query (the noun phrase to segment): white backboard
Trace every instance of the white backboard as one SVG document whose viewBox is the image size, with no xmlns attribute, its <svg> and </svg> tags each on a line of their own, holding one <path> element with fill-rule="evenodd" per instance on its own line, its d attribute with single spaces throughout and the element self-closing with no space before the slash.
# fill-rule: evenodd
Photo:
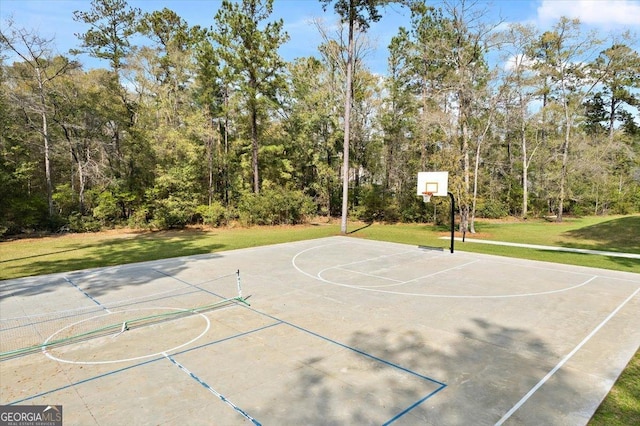
<svg viewBox="0 0 640 426">
<path fill-rule="evenodd" d="M 448 196 L 448 172 L 444 172 L 419 172 L 417 182 L 417 195 L 422 195 L 426 192 L 431 192 L 435 196 Z"/>
</svg>

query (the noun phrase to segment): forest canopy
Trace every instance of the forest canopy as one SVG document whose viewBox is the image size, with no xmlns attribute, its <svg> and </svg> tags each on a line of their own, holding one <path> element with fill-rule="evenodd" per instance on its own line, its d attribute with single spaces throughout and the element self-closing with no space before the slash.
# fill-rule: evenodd
<svg viewBox="0 0 640 426">
<path fill-rule="evenodd" d="M 34 30 L 3 21 L 0 34 L 0 237 L 30 230 L 92 231 L 115 226 L 164 229 L 201 223 L 217 227 L 235 221 L 245 224 L 297 224 L 316 216 L 340 216 L 344 176 L 348 176 L 348 216 L 366 221 L 419 222 L 447 220 L 436 216 L 434 206 L 449 203 L 446 198 L 426 204 L 415 194 L 418 171 L 449 170 L 449 189 L 455 197 L 460 226 L 474 233 L 474 218 L 552 216 L 560 221 L 567 214 L 626 214 L 640 212 L 640 57 L 632 34 L 605 35 L 588 32 L 578 20 L 562 18 L 544 32 L 533 26 L 489 21 L 480 5 L 453 0 L 436 9 L 424 1 L 397 1 L 411 13 L 410 26 L 400 28 L 387 47 L 388 64 L 385 76 L 372 72 L 363 60 L 371 44 L 367 30 L 385 10 L 374 0 L 350 2 L 323 0 L 326 15 L 341 22 L 335 30 L 316 25 L 323 38 L 316 55 L 285 61 L 277 51 L 288 39 L 281 20 L 273 18 L 273 0 L 223 0 L 209 27 L 192 26 L 170 9 L 145 12 L 129 6 L 125 0 L 94 0 L 68 18 L 86 25 L 74 50 L 65 55 L 55 54 L 55 39 L 46 39 Z M 350 42 L 347 37 L 348 17 L 354 15 L 353 68 L 347 74 Z M 80 52 L 102 60 L 104 67 L 87 69 L 77 58 Z M 346 171 L 344 142 L 349 146 Z"/>
</svg>

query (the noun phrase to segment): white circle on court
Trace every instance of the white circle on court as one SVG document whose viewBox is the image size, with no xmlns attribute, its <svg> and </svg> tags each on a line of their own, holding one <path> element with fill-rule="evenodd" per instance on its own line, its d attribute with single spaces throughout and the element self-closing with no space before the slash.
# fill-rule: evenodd
<svg viewBox="0 0 640 426">
<path fill-rule="evenodd" d="M 394 283 L 377 286 L 367 286 L 350 284 L 334 279 L 330 279 L 325 276 L 327 272 L 344 270 L 345 273 L 352 273 L 362 275 L 367 275 L 373 278 L 389 279 L 371 274 L 364 274 L 346 269 L 350 265 L 367 263 L 383 258 L 410 253 L 415 253 L 414 249 L 403 252 L 395 253 L 384 252 L 377 256 L 361 258 L 346 263 L 330 265 L 315 272 L 310 272 L 300 265 L 300 261 L 314 251 L 327 249 L 332 246 L 348 244 L 340 242 L 311 247 L 301 251 L 294 255 L 291 262 L 293 267 L 299 272 L 313 279 L 332 285 L 364 291 L 416 297 L 448 298 L 463 299 L 493 299 L 527 297 L 547 295 L 565 292 L 585 286 L 595 279 L 596 275 L 590 276 L 585 280 L 572 285 L 568 285 L 545 291 L 536 291 L 517 293 L 489 294 L 474 294 L 430 293 L 426 292 L 422 293 L 398 290 L 389 290 L 388 287 L 400 287 L 406 284 L 414 282 L 418 279 L 422 279 L 455 270 L 459 270 L 471 264 L 479 262 L 478 258 L 461 265 L 457 265 L 450 268 L 427 274 L 408 280 L 392 280 Z"/>
<path fill-rule="evenodd" d="M 145 355 L 135 357 L 111 360 L 93 361 L 70 360 L 55 356 L 47 350 L 47 344 L 59 334 L 71 327 L 106 316 L 126 312 L 146 310 L 167 310 L 189 312 L 187 309 L 168 307 L 156 307 L 154 308 L 140 308 L 111 312 L 82 320 L 66 326 L 56 331 L 47 338 L 43 343 L 43 353 L 50 359 L 64 363 L 88 365 L 107 364 L 135 361 L 156 356 L 162 356 L 166 353 L 174 351 L 184 347 L 196 341 L 206 334 L 211 326 L 209 318 L 201 312 L 196 315 L 205 320 L 205 326 L 203 331 L 199 335 L 184 343 L 171 348 Z M 117 334 L 111 337 L 117 338 Z"/>
</svg>

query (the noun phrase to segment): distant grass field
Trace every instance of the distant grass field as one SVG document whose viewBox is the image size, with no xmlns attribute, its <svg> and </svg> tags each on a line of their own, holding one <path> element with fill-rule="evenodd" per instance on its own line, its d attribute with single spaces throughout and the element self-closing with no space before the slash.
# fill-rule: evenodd
<svg viewBox="0 0 640 426">
<path fill-rule="evenodd" d="M 53 273 L 147 261 L 167 258 L 200 254 L 324 237 L 339 233 L 339 228 L 333 225 L 285 227 L 227 228 L 205 230 L 201 229 L 191 229 L 153 232 L 145 231 L 118 230 L 96 233 L 74 234 L 66 234 L 36 238 L 19 239 L 0 243 L 0 280 L 20 277 Z"/>
<path fill-rule="evenodd" d="M 24 238 L 0 243 L 0 280 L 36 275 L 191 255 L 338 235 L 340 231 L 338 223 L 318 223 L 304 226 L 203 229 L 193 229 L 152 232 L 117 230 L 97 233 L 75 234 L 63 234 L 37 238 Z M 559 224 L 540 220 L 500 222 L 494 221 L 479 221 L 476 226 L 477 234 L 467 234 L 467 237 L 502 241 L 640 254 L 640 215 L 629 216 L 570 218 Z M 456 250 L 467 251 L 640 273 L 640 260 L 606 256 L 556 252 L 513 247 L 455 242 Z M 446 229 L 422 224 L 400 224 L 394 225 L 350 223 L 348 233 L 353 237 L 445 248 L 449 247 L 449 233 Z"/>
<path fill-rule="evenodd" d="M 120 230 L 97 233 L 59 235 L 0 242 L 0 280 L 114 265 L 207 253 L 339 235 L 340 229 L 337 223 L 319 223 L 305 226 L 203 229 L 150 232 Z M 477 234 L 467 234 L 468 238 L 640 254 L 640 215 L 599 217 L 567 218 L 561 224 L 539 220 L 517 221 L 478 221 L 476 225 Z M 456 251 L 466 251 L 640 273 L 640 260 L 600 255 L 555 252 L 524 248 L 455 242 Z M 638 352 L 592 419 L 590 425 L 623 425 L 640 424 L 640 352 Z M 349 223 L 349 236 L 354 237 L 449 249 L 449 233 L 447 229 L 421 224 L 403 224 L 393 225 Z"/>
<path fill-rule="evenodd" d="M 468 238 L 594 250 L 613 252 L 640 253 L 640 215 L 622 216 L 570 218 L 561 223 L 548 222 L 544 220 L 512 221 L 477 221 L 476 226 L 477 234 L 466 233 Z M 632 259 L 610 256 L 560 252 L 505 246 L 501 246 L 455 241 L 455 250 L 466 251 L 544 261 L 640 273 L 640 259 Z M 365 226 L 353 233 L 354 236 L 379 240 L 437 247 L 448 248 L 450 232 L 445 228 L 434 228 L 429 225 L 408 224 L 388 225 L 374 224 L 370 226 Z M 457 232 L 456 237 L 462 236 Z"/>
</svg>

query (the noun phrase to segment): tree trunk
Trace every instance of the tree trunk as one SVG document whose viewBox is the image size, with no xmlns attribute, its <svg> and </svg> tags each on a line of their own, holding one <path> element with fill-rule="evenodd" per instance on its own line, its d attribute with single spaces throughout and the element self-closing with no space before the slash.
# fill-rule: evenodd
<svg viewBox="0 0 640 426">
<path fill-rule="evenodd" d="M 526 128 L 525 115 L 526 105 L 521 98 L 520 106 L 521 134 L 522 162 L 522 185 L 523 189 L 522 212 L 522 218 L 526 220 L 528 213 L 528 156 L 527 151 Z"/>
<path fill-rule="evenodd" d="M 216 184 L 216 179 L 214 176 L 214 152 L 220 152 L 220 133 L 218 132 L 219 126 L 216 126 L 218 120 L 214 120 L 211 108 L 209 107 L 206 114 L 209 130 L 206 140 L 206 149 L 208 176 L 208 206 L 212 205 Z M 219 173 L 216 177 L 220 178 Z"/>
<path fill-rule="evenodd" d="M 344 130 L 343 153 L 343 182 L 342 205 L 341 228 L 341 233 L 346 235 L 347 231 L 348 199 L 349 177 L 349 158 L 350 136 L 351 95 L 352 89 L 352 75 L 353 61 L 354 39 L 354 18 L 350 17 L 349 22 L 346 79 L 345 107 L 344 116 Z"/>
<path fill-rule="evenodd" d="M 41 74 L 40 68 L 36 67 L 35 69 L 37 77 L 40 99 L 42 132 L 44 147 L 45 174 L 47 194 L 48 208 L 48 213 L 50 217 L 53 216 L 53 198 L 52 200 L 53 187 L 51 175 L 50 159 L 49 157 L 50 153 L 49 144 L 48 125 L 46 111 L 46 103 L 44 93 L 44 89 L 43 78 Z"/>
<path fill-rule="evenodd" d="M 228 95 L 227 88 L 225 88 L 224 95 L 224 100 L 225 114 L 223 126 L 222 131 L 223 131 L 224 153 L 222 157 L 223 178 L 224 190 L 224 195 L 225 206 L 229 206 L 229 188 L 230 184 L 229 179 L 229 168 L 228 164 L 229 146 L 229 140 L 228 136 L 229 132 L 228 101 Z"/>
<path fill-rule="evenodd" d="M 48 130 L 46 113 L 43 110 L 42 115 L 42 128 L 44 143 L 45 174 L 47 191 L 48 211 L 50 218 L 53 214 L 53 198 L 52 200 L 53 187 L 51 175 L 50 159 L 49 156 L 50 155 L 49 142 Z"/>
<path fill-rule="evenodd" d="M 78 167 L 78 171 L 79 189 L 78 187 L 79 195 L 79 205 L 80 213 L 83 214 L 85 213 L 85 204 L 84 195 L 86 183 L 85 182 L 85 177 L 84 168 L 82 160 L 79 157 L 77 163 Z"/>
<path fill-rule="evenodd" d="M 566 181 L 568 173 L 568 157 L 570 134 L 570 124 L 568 121 L 568 114 L 565 114 L 566 123 L 566 127 L 564 141 L 562 147 L 562 163 L 560 181 L 560 189 L 558 210 L 556 220 L 558 222 L 562 222 L 564 206 L 565 194 Z"/>
<path fill-rule="evenodd" d="M 470 207 L 469 205 L 470 181 L 470 169 L 469 146 L 469 132 L 467 120 L 468 115 L 467 112 L 468 102 L 463 92 L 459 97 L 461 100 L 460 104 L 461 134 L 461 148 L 463 172 L 463 190 L 459 201 L 461 214 L 460 223 L 460 231 L 465 233 L 468 228 Z"/>
<path fill-rule="evenodd" d="M 471 218 L 469 226 L 469 232 L 475 235 L 475 217 L 477 200 L 478 182 L 479 165 L 481 148 L 481 141 L 479 141 L 477 145 L 475 157 L 474 171 L 473 188 L 473 196 L 471 214 Z"/>
<path fill-rule="evenodd" d="M 214 146 L 213 148 L 214 138 L 212 134 L 207 137 L 207 154 L 208 176 L 208 206 L 211 206 L 213 199 L 214 186 L 213 167 L 213 156 Z M 211 125 L 212 127 L 211 132 L 213 133 L 213 121 Z"/>
<path fill-rule="evenodd" d="M 420 170 L 426 170 L 427 160 L 427 139 L 426 135 L 427 133 L 426 129 L 427 101 L 427 83 L 423 78 L 422 83 L 422 105 L 421 120 L 423 139 L 420 145 Z"/>
<path fill-rule="evenodd" d="M 251 129 L 252 151 L 252 159 L 253 181 L 253 193 L 258 194 L 260 189 L 259 180 L 258 157 L 258 146 L 257 123 L 257 108 L 254 104 L 251 107 Z"/>
<path fill-rule="evenodd" d="M 610 113 L 609 120 L 609 144 L 613 143 L 614 131 L 615 119 L 616 103 L 615 98 L 613 93 L 612 92 L 609 115 Z"/>
</svg>

